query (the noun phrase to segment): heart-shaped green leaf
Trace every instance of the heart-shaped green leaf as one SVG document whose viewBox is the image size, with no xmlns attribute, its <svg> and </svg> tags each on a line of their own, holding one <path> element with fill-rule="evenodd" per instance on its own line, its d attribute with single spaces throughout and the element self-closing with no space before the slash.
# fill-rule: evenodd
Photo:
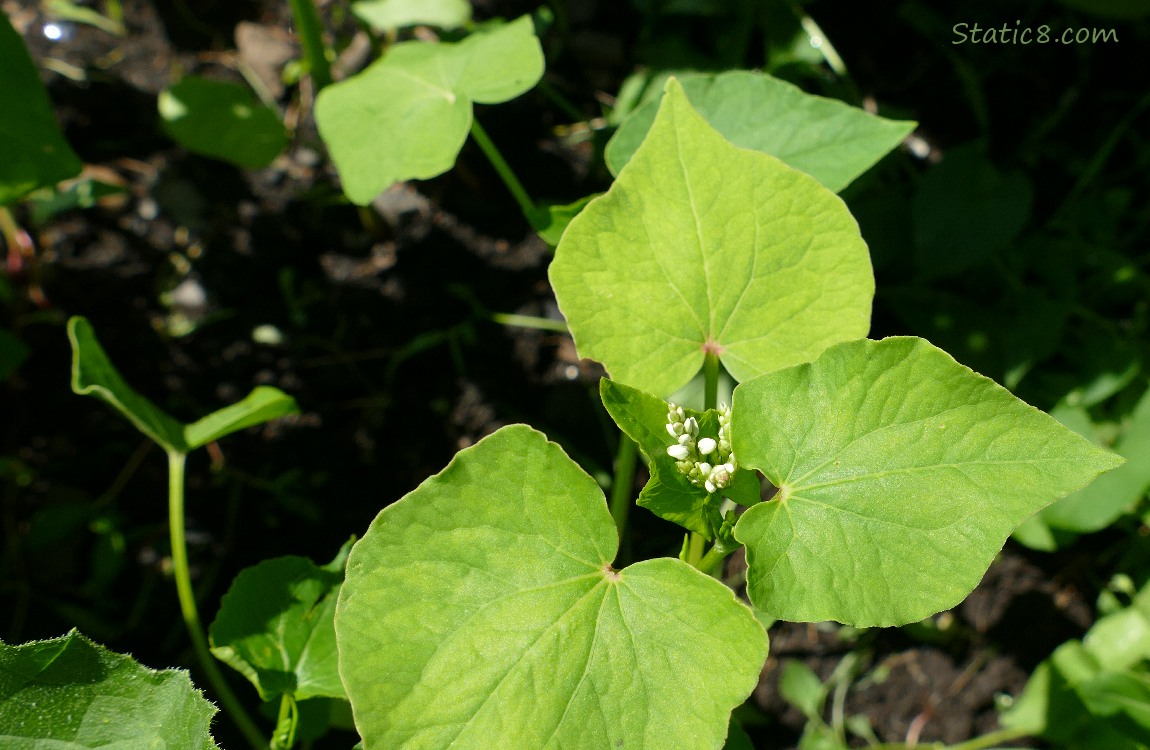
<svg viewBox="0 0 1150 750">
<path fill-rule="evenodd" d="M 507 101 L 529 90 L 543 76 L 544 58 L 529 15 L 503 25 L 487 26 L 458 43 L 403 42 L 392 46 L 383 58 L 349 80 L 326 87 L 316 101 L 316 123 L 339 171 L 345 193 L 354 203 L 365 205 L 393 183 L 405 180 L 430 178 L 451 169 L 472 123 L 472 102 L 495 103 Z"/>
<path fill-rule="evenodd" d="M 74 631 L 59 638 L 11 646 L 0 643 L 0 745 L 7 750 L 77 750 L 89 748 L 187 748 L 191 750 L 219 750 L 208 729 L 216 709 L 192 684 L 185 670 L 152 671 L 127 656 L 110 652 Z"/>
<path fill-rule="evenodd" d="M 6 14 L 0 14 L 0 90 L 3 94 L 3 104 L 0 108 L 0 206 L 15 201 L 30 191 L 73 177 L 81 171 L 83 165 L 64 138 L 57 124 L 48 95 L 20 36 L 11 25 Z"/>
<path fill-rule="evenodd" d="M 767 75 L 745 71 L 730 71 L 718 74 L 694 74 L 681 76 L 681 83 L 694 108 L 717 130 L 735 145 L 768 153 L 815 178 L 831 191 L 838 192 L 899 144 L 915 126 L 915 122 L 890 120 L 875 116 L 837 100 L 807 94 L 794 85 Z M 605 155 L 608 166 L 617 175 L 641 145 L 654 120 L 660 99 L 656 98 L 641 107 L 625 120 L 608 144 Z"/>
<path fill-rule="evenodd" d="M 781 619 L 800 621 L 832 620 L 862 626 L 910 623 L 956 604 L 974 588 L 1012 530 L 1031 514 L 1122 462 L 1120 458 L 1099 448 L 919 338 L 851 341 L 829 349 L 815 362 L 771 373 L 736 387 L 732 420 L 734 452 L 741 464 L 759 469 L 780 491 L 774 500 L 750 508 L 735 527 L 736 538 L 747 546 L 749 596 L 757 608 Z"/>
<path fill-rule="evenodd" d="M 317 696 L 347 699 L 339 675 L 333 620 L 339 587 L 343 578 L 343 565 L 350 547 L 349 542 L 331 564 L 322 567 L 303 557 L 289 556 L 264 561 L 241 572 L 221 601 L 221 608 L 209 631 L 213 654 L 248 678 L 258 690 L 263 701 L 271 701 L 285 693 L 300 701 Z"/>
<path fill-rule="evenodd" d="M 659 396 L 672 393 L 700 370 L 706 350 L 715 351 L 736 381 L 815 358 L 828 345 L 866 335 L 874 285 L 868 252 L 853 218 L 841 200 L 810 177 L 768 155 L 732 146 L 693 110 L 677 80 L 671 79 L 648 138 L 606 194 L 590 203 L 567 227 L 549 270 L 552 285 L 581 355 L 601 361 L 615 380 Z"/>
<path fill-rule="evenodd" d="M 243 400 L 219 410 L 189 425 L 176 420 L 128 385 L 108 358 L 86 318 L 75 316 L 69 320 L 67 329 L 73 352 L 72 389 L 76 394 L 96 396 L 116 409 L 144 434 L 169 452 L 184 453 L 239 430 L 298 411 L 295 401 L 277 389 L 267 386 L 258 386 Z"/>
<path fill-rule="evenodd" d="M 258 101 L 250 89 L 237 83 L 188 76 L 159 94 L 158 109 L 166 131 L 173 139 L 193 152 L 248 168 L 266 167 L 287 145 L 287 134 L 278 114 Z"/>
<path fill-rule="evenodd" d="M 654 559 L 616 571 L 610 567 L 619 541 L 601 490 L 561 449 L 527 426 L 507 426 L 456 456 L 447 468 L 380 513 L 351 553 L 335 619 L 341 672 L 365 747 L 406 748 L 557 748 L 597 750 L 618 747 L 653 750 L 721 747 L 730 712 L 751 692 L 766 654 L 766 635 L 749 610 L 726 587 L 678 560 Z"/>
</svg>

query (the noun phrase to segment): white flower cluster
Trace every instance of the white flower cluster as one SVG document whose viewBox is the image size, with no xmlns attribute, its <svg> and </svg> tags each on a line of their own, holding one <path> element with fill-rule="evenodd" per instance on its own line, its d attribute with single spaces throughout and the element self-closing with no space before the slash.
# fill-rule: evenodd
<svg viewBox="0 0 1150 750">
<path fill-rule="evenodd" d="M 730 408 L 725 404 L 719 404 L 719 426 L 718 440 L 708 437 L 698 438 L 699 427 L 694 417 L 686 417 L 682 408 L 673 404 L 669 404 L 667 431 L 677 443 L 667 448 L 667 454 L 676 460 L 676 466 L 694 485 L 705 488 L 707 492 L 714 493 L 728 485 L 737 467 L 730 440 Z"/>
</svg>

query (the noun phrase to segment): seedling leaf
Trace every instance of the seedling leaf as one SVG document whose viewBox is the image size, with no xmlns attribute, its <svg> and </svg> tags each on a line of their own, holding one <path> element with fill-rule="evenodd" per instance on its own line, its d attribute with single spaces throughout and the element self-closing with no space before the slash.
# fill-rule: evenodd
<svg viewBox="0 0 1150 750">
<path fill-rule="evenodd" d="M 318 696 L 346 699 L 339 675 L 333 620 L 338 592 L 343 576 L 342 568 L 328 570 L 303 557 L 287 556 L 264 561 L 241 572 L 221 601 L 221 608 L 209 631 L 213 654 L 246 676 L 258 690 L 263 701 L 271 701 L 287 693 L 298 701 Z"/>
<path fill-rule="evenodd" d="M 209 724 L 216 710 L 192 684 L 185 670 L 150 670 L 126 656 L 109 651 L 74 631 L 59 638 L 11 646 L 0 643 L 0 745 L 9 750 L 80 750 L 85 748 L 176 747 L 197 750 L 219 750 L 209 733 Z"/>
<path fill-rule="evenodd" d="M 0 205 L 11 203 L 33 190 L 73 177 L 81 171 L 83 165 L 64 138 L 56 122 L 51 103 L 22 39 L 9 22 L 6 14 L 0 13 L 0 89 L 3 93 L 4 104 L 0 109 Z"/>
<path fill-rule="evenodd" d="M 231 433 L 290 414 L 299 413 L 295 400 L 278 389 L 267 386 L 257 386 L 241 401 L 223 408 L 197 421 L 186 426 L 184 433 L 186 443 L 190 450 L 217 440 Z"/>
<path fill-rule="evenodd" d="M 867 248 L 850 213 L 840 199 L 811 178 L 768 155 L 731 146 L 692 109 L 679 83 L 672 78 L 648 137 L 607 193 L 586 206 L 565 231 L 548 273 L 581 355 L 601 361 L 614 380 L 661 396 L 677 390 L 701 369 L 706 348 L 717 352 L 728 372 L 738 381 L 814 358 L 828 345 L 866 335 L 874 286 Z"/>
<path fill-rule="evenodd" d="M 116 409 L 143 433 L 167 451 L 184 453 L 244 428 L 256 425 L 298 410 L 294 400 L 277 389 L 260 385 L 241 401 L 219 410 L 189 425 L 176 420 L 128 385 L 111 362 L 96 337 L 93 328 L 86 318 L 75 316 L 68 321 L 68 333 L 73 350 L 72 389 L 76 394 L 96 396 Z"/>
<path fill-rule="evenodd" d="M 316 122 L 341 176 L 345 193 L 355 204 L 366 205 L 390 185 L 403 180 L 431 178 L 451 168 L 465 140 L 472 122 L 472 102 L 493 103 L 507 101 L 529 90 L 543 76 L 544 58 L 529 15 L 506 24 L 487 26 L 458 43 L 402 42 L 391 47 L 386 56 L 352 78 L 325 88 L 316 101 Z"/>
<path fill-rule="evenodd" d="M 732 71 L 718 74 L 688 74 L 681 77 L 681 84 L 691 103 L 704 119 L 735 145 L 771 154 L 791 166 L 811 175 L 833 192 L 840 191 L 900 143 L 915 126 L 915 122 L 891 120 L 875 116 L 837 100 L 808 94 L 792 84 L 767 75 L 745 71 Z M 659 101 L 657 97 L 642 106 L 624 121 L 607 146 L 605 158 L 613 174 L 619 174 L 645 138 L 654 120 Z"/>
<path fill-rule="evenodd" d="M 618 539 L 599 486 L 546 437 L 523 425 L 507 426 L 457 455 L 445 470 L 381 512 L 352 551 L 335 618 L 341 672 L 365 746 L 395 748 L 647 748 L 714 748 L 722 745 L 731 710 L 751 692 L 766 653 L 766 635 L 749 610 L 725 586 L 677 560 L 656 559 L 612 571 Z"/>
<path fill-rule="evenodd" d="M 257 100 L 251 90 L 240 84 L 188 76 L 159 94 L 158 109 L 166 131 L 173 139 L 193 152 L 248 168 L 266 167 L 287 145 L 287 133 L 277 113 Z"/>
<path fill-rule="evenodd" d="M 123 415 L 144 434 L 168 451 L 188 452 L 189 448 L 184 438 L 184 425 L 137 392 L 125 382 L 102 348 L 87 318 L 77 316 L 69 320 L 67 330 L 73 349 L 72 390 L 79 395 L 93 395 L 109 404 Z"/>
<path fill-rule="evenodd" d="M 799 621 L 835 620 L 858 626 L 887 626 L 913 622 L 956 604 L 974 588 L 1011 531 L 1031 514 L 1122 462 L 1120 458 L 1095 446 L 923 340 L 907 337 L 845 343 L 829 349 L 817 361 L 771 373 L 736 387 L 732 421 L 734 451 L 741 465 L 756 467 L 781 490 L 774 500 L 751 507 L 740 519 L 734 535 L 747 546 L 749 596 L 756 607 L 780 619 Z"/>
</svg>

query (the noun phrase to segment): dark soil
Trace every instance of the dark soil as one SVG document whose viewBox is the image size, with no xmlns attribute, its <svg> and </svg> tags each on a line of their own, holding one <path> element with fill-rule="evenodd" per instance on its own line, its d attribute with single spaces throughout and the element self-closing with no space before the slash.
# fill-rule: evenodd
<svg viewBox="0 0 1150 750">
<path fill-rule="evenodd" d="M 469 144 L 454 171 L 427 182 L 397 186 L 379 198 L 369 219 L 342 200 L 307 111 L 311 91 L 279 87 L 280 103 L 301 124 L 288 151 L 267 169 L 246 172 L 188 153 L 163 136 L 155 111 L 155 95 L 184 72 L 243 81 L 236 33 L 256 74 L 296 55 L 285 4 L 272 0 L 124 1 L 128 33 L 122 39 L 88 26 L 64 23 L 64 39 L 48 41 L 41 2 L 5 0 L 2 5 L 38 60 L 66 135 L 93 173 L 127 191 L 88 210 L 66 212 L 35 228 L 35 256 L 9 260 L 19 297 L 6 320 L 33 352 L 3 391 L 4 495 L 0 636 L 9 643 L 54 636 L 76 626 L 92 638 L 152 666 L 196 666 L 180 622 L 168 570 L 164 457 L 103 404 L 72 395 L 68 385 L 70 354 L 62 323 L 71 315 L 86 315 L 127 380 L 175 415 L 190 420 L 241 397 L 256 384 L 274 384 L 297 398 L 303 414 L 230 437 L 213 453 L 193 453 L 189 469 L 189 542 L 206 619 L 238 570 L 268 557 L 293 553 L 324 561 L 386 505 L 447 464 L 454 452 L 507 423 L 526 421 L 562 444 L 591 474 L 609 475 L 616 436 L 597 400 L 598 367 L 578 359 L 567 336 L 493 324 L 489 311 L 559 317 L 545 277 L 549 251 L 530 229 L 482 155 Z M 996 728 L 995 696 L 1018 694 L 1034 666 L 1063 641 L 1089 628 L 1098 581 L 1089 562 L 1110 542 L 1105 534 L 1066 554 L 1040 555 L 1009 545 L 976 592 L 929 628 L 858 632 L 827 625 L 780 624 L 772 628 L 772 652 L 752 701 L 766 718 L 751 730 L 760 750 L 794 747 L 804 719 L 778 696 L 776 675 L 787 660 L 800 659 L 826 679 L 848 652 L 862 655 L 857 681 L 846 698 L 846 714 L 866 714 L 880 739 L 957 742 Z M 860 8 L 820 15 L 866 92 L 915 116 L 942 145 L 969 138 L 970 120 L 953 97 L 936 91 L 944 54 L 921 40 L 896 47 L 897 34 Z M 537 91 L 477 114 L 534 196 L 564 202 L 602 189 L 608 181 L 591 142 L 575 143 L 554 133 L 571 119 Z M 626 3 L 570 2 L 566 43 L 550 65 L 548 80 L 591 118 L 631 69 L 644 26 Z M 637 509 L 631 553 L 636 559 L 674 553 L 679 535 L 668 525 Z M 1012 147 L 1015 100 L 1005 85 L 987 88 L 1004 131 L 996 147 Z M 475 1 L 478 16 L 512 16 L 534 8 L 532 2 Z M 1035 77 L 1025 101 L 1035 107 L 1055 96 L 1057 84 Z M 873 336 L 907 332 L 880 303 Z M 281 344 L 257 343 L 252 330 L 271 324 L 283 335 Z M 223 747 L 241 746 L 223 719 L 216 730 Z M 1060 60 L 1043 70 L 1052 78 L 1073 62 Z M 329 3 L 324 17 L 342 18 L 341 4 Z M 348 747 L 350 734 L 316 747 Z"/>
</svg>

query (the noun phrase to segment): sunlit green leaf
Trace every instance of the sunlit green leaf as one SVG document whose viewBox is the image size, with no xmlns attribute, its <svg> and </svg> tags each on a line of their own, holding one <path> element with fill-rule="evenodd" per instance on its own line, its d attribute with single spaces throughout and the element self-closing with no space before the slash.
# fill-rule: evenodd
<svg viewBox="0 0 1150 750">
<path fill-rule="evenodd" d="M 829 349 L 815 362 L 768 374 L 735 388 L 732 443 L 740 464 L 757 468 L 780 489 L 774 500 L 751 507 L 741 518 L 734 534 L 747 546 L 749 595 L 756 607 L 784 620 L 810 621 L 833 620 L 856 625 L 893 625 L 913 622 L 958 603 L 974 588 L 1012 530 L 1032 513 L 1121 463 L 1121 459 L 1095 446 L 920 338 L 851 341 Z"/>
<path fill-rule="evenodd" d="M 721 747 L 731 712 L 752 690 L 765 656 L 766 636 L 748 609 L 723 585 L 676 559 L 655 559 L 613 571 L 618 538 L 600 488 L 558 448 L 532 429 L 518 425 L 504 428 L 457 455 L 448 467 L 404 498 L 384 509 L 352 551 L 335 619 L 341 672 L 366 747 L 483 749 L 509 747 L 588 749 L 618 747 L 655 750 Z"/>
<path fill-rule="evenodd" d="M 242 167 L 255 168 L 267 166 L 287 145 L 287 134 L 278 114 L 258 101 L 248 87 L 234 83 L 188 76 L 159 94 L 158 108 L 165 130 L 173 139 L 193 152 L 232 163 Z"/>
<path fill-rule="evenodd" d="M 605 195 L 591 202 L 569 225 L 557 249 L 548 274 L 581 356 L 602 361 L 613 379 L 656 395 L 667 395 L 682 386 L 701 369 L 706 349 L 718 352 L 723 365 L 737 381 L 814 358 L 830 344 L 866 335 L 874 284 L 867 249 L 844 203 L 809 176 L 768 155 L 731 146 L 692 109 L 679 83 L 672 78 L 649 136 Z"/>
<path fill-rule="evenodd" d="M 831 191 L 838 192 L 899 144 L 915 126 L 914 122 L 883 119 L 839 101 L 808 94 L 792 84 L 767 75 L 745 71 L 730 71 L 718 74 L 688 74 L 680 78 L 684 90 L 693 106 L 714 128 L 735 145 L 773 155 L 789 165 L 813 176 Z M 605 156 L 611 171 L 617 175 L 639 147 L 654 121 L 660 99 L 656 98 L 641 107 L 622 124 L 608 145 Z"/>
<path fill-rule="evenodd" d="M 15 646 L 0 644 L 0 745 L 7 750 L 58 750 L 152 748 L 186 748 L 190 750 L 219 750 L 210 735 L 209 724 L 216 710 L 192 684 L 185 670 L 150 670 L 125 655 L 112 653 L 74 631 L 62 637 Z"/>
<path fill-rule="evenodd" d="M 326 87 L 316 101 L 316 116 L 319 130 L 338 168 L 345 193 L 354 203 L 367 204 L 390 185 L 403 180 L 431 178 L 451 168 L 466 138 L 472 122 L 472 102 L 493 103 L 507 101 L 529 90 L 543 76 L 544 58 L 529 16 L 501 25 L 485 26 L 459 43 L 404 42 L 393 45 L 382 59 L 348 80 Z"/>
</svg>

